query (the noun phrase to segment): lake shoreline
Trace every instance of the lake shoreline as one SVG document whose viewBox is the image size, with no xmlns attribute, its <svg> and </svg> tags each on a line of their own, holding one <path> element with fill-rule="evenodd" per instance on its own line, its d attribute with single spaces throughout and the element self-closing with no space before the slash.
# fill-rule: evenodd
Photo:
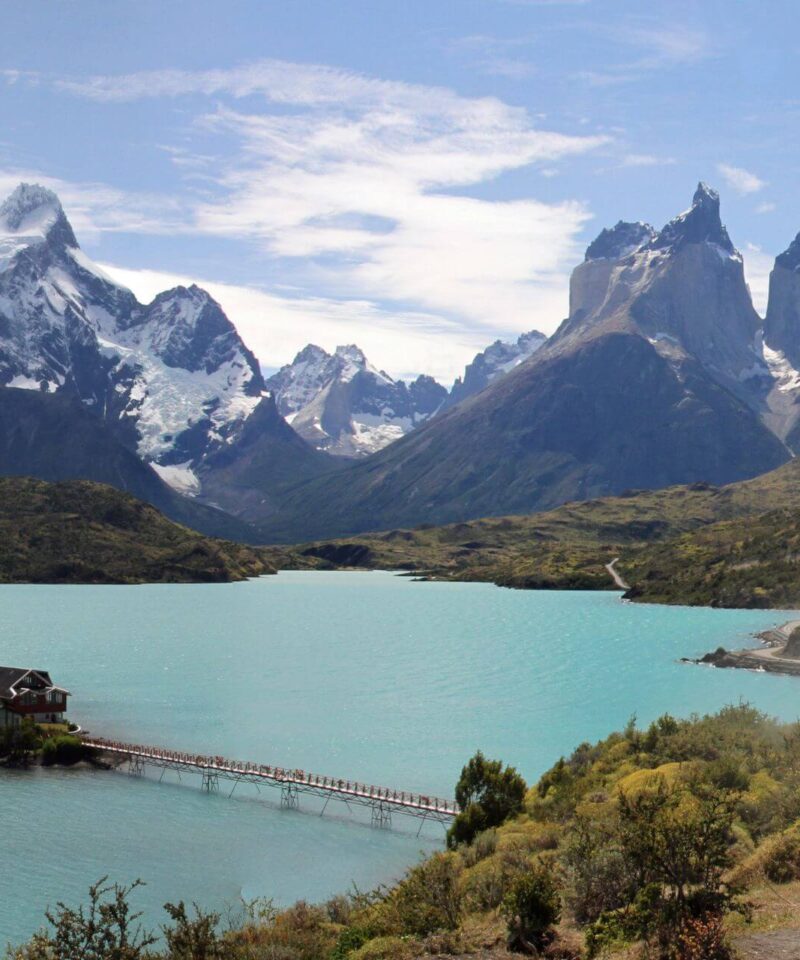
<svg viewBox="0 0 800 960">
<path fill-rule="evenodd" d="M 793 657 L 789 658 L 781 656 L 794 630 L 800 627 L 800 619 L 788 620 L 778 627 L 759 632 L 754 636 L 762 642 L 762 647 L 733 651 L 729 651 L 721 646 L 699 658 L 684 658 L 685 662 L 716 667 L 723 669 L 740 669 L 800 677 L 800 660 Z"/>
</svg>

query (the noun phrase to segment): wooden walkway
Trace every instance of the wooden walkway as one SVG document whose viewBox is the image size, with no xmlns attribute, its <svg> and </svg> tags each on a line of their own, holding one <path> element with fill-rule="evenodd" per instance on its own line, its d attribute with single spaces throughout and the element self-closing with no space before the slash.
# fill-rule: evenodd
<svg viewBox="0 0 800 960">
<path fill-rule="evenodd" d="M 300 769 L 290 769 L 224 758 L 176 751 L 158 747 L 113 741 L 86 735 L 84 744 L 126 762 L 130 775 L 142 775 L 147 765 L 162 769 L 162 776 L 167 769 L 201 774 L 203 790 L 218 791 L 220 779 L 233 781 L 232 794 L 238 782 L 272 785 L 281 789 L 281 806 L 298 809 L 300 794 L 305 793 L 324 798 L 323 814 L 330 799 L 366 806 L 371 809 L 373 826 L 390 827 L 393 811 L 422 819 L 448 823 L 459 813 L 458 807 L 454 800 L 378 786 L 355 781 L 313 774 Z"/>
</svg>

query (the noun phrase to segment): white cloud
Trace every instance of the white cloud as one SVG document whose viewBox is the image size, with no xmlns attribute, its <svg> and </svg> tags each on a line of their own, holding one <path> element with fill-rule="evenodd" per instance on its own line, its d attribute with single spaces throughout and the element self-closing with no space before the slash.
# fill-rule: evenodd
<svg viewBox="0 0 800 960">
<path fill-rule="evenodd" d="M 35 169 L 0 169 L 0 201 L 22 182 L 34 182 L 53 190 L 58 196 L 77 235 L 86 238 L 105 232 L 141 233 L 154 235 L 188 231 L 185 207 L 178 198 L 154 194 L 136 193 L 120 190 L 106 184 L 93 182 L 73 182 L 46 175 Z"/>
<path fill-rule="evenodd" d="M 760 203 L 756 206 L 755 211 L 758 214 L 764 214 L 772 212 L 776 210 L 776 203 L 768 201 Z"/>
<path fill-rule="evenodd" d="M 380 80 L 329 67 L 265 61 L 229 69 L 194 72 L 171 70 L 58 82 L 61 90 L 101 101 L 122 101 L 147 97 L 199 95 L 204 108 L 195 119 L 203 139 L 203 176 L 216 178 L 217 197 L 194 203 L 191 229 L 201 234 L 249 240 L 265 255 L 290 261 L 292 280 L 305 286 L 305 295 L 383 303 L 384 308 L 433 315 L 468 332 L 475 329 L 506 333 L 537 328 L 553 330 L 566 313 L 567 272 L 579 256 L 577 238 L 590 214 L 579 202 L 492 201 L 464 195 L 462 190 L 534 164 L 550 170 L 553 163 L 593 150 L 609 139 L 602 136 L 576 136 L 536 128 L 527 112 L 492 97 L 465 98 L 447 89 Z M 208 112 L 205 97 L 258 97 L 243 111 L 228 103 Z M 215 163 L 208 156 L 208 133 L 216 134 L 227 155 Z M 185 151 L 172 155 L 184 173 L 189 158 Z"/>
<path fill-rule="evenodd" d="M 627 24 L 615 30 L 616 39 L 631 46 L 640 48 L 644 54 L 640 65 L 656 66 L 675 65 L 697 62 L 706 58 L 709 54 L 711 46 L 706 33 L 678 24 L 643 25 Z"/>
<path fill-rule="evenodd" d="M 719 172 L 728 184 L 737 192 L 743 195 L 755 193 L 761 190 L 766 186 L 766 182 L 753 173 L 743 168 L 724 163 L 716 165 Z"/>
<path fill-rule="evenodd" d="M 774 264 L 774 257 L 764 252 L 761 247 L 748 242 L 744 248 L 743 261 L 745 274 L 755 309 L 763 317 L 766 313 L 769 285 L 769 276 Z"/>
<path fill-rule="evenodd" d="M 608 64 L 601 70 L 586 70 L 579 74 L 579 78 L 595 86 L 602 87 L 638 82 L 649 73 L 688 66 L 703 61 L 714 54 L 714 44 L 706 33 L 682 25 L 633 21 L 624 21 L 611 26 L 587 22 L 583 24 L 583 28 L 591 31 L 600 39 L 605 38 L 611 41 L 612 47 Z M 620 46 L 630 48 L 638 55 L 635 59 L 614 62 L 613 55 Z"/>
<path fill-rule="evenodd" d="M 409 310 L 395 312 L 381 309 L 379 305 L 365 300 L 336 301 L 320 297 L 290 297 L 254 288 L 160 271 L 130 269 L 103 262 L 100 267 L 115 280 L 131 289 L 142 302 L 150 302 L 158 293 L 175 286 L 196 283 L 211 294 L 236 326 L 245 342 L 266 367 L 277 367 L 291 361 L 296 353 L 311 341 L 330 351 L 339 344 L 357 342 L 373 363 L 395 377 L 410 378 L 421 372 L 428 373 L 447 385 L 462 372 L 464 366 L 498 334 L 491 330 L 466 330 L 460 324 L 444 320 L 438 316 Z"/>
<path fill-rule="evenodd" d="M 624 156 L 622 160 L 622 166 L 629 167 L 648 167 L 668 165 L 674 165 L 676 161 L 674 157 L 649 154 L 632 153 Z"/>
<path fill-rule="evenodd" d="M 507 172 L 528 168 L 547 176 L 559 165 L 608 143 L 608 136 L 570 134 L 538 128 L 527 111 L 492 97 L 468 98 L 447 89 L 378 79 L 331 67 L 266 60 L 225 69 L 200 71 L 165 70 L 83 79 L 41 79 L 65 93 L 108 104 L 158 97 L 188 98 L 181 114 L 190 118 L 176 142 L 157 145 L 188 187 L 163 197 L 126 194 L 106 185 L 74 184 L 44 178 L 61 196 L 79 234 L 108 230 L 228 238 L 249 244 L 291 287 L 291 297 L 248 288 L 210 284 L 230 303 L 230 314 L 265 364 L 282 363 L 311 339 L 328 346 L 355 340 L 392 373 L 426 372 L 448 379 L 492 339 L 537 328 L 552 332 L 567 312 L 568 272 L 580 257 L 579 237 L 591 214 L 582 203 L 567 198 L 548 204 L 532 197 L 507 201 L 481 199 L 474 190 Z M 8 174 L 9 188 L 20 178 L 17 171 Z M 140 286 L 146 273 L 136 272 Z"/>
</svg>

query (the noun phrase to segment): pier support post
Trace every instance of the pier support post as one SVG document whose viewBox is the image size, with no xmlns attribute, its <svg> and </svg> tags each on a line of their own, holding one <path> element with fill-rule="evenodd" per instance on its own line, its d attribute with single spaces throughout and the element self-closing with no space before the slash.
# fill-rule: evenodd
<svg viewBox="0 0 800 960">
<path fill-rule="evenodd" d="M 293 783 L 288 782 L 281 785 L 281 807 L 288 809 L 299 809 L 299 791 L 297 786 Z"/>
<path fill-rule="evenodd" d="M 217 792 L 219 788 L 219 779 L 218 774 L 214 769 L 207 768 L 202 771 L 202 789 L 208 792 Z"/>
<path fill-rule="evenodd" d="M 142 757 L 135 755 L 131 755 L 128 760 L 128 774 L 131 776 L 143 776 L 145 769 L 145 763 Z"/>
<path fill-rule="evenodd" d="M 385 829 L 391 827 L 392 823 L 392 812 L 391 805 L 381 800 L 372 803 L 371 808 L 371 820 L 372 826 Z"/>
</svg>

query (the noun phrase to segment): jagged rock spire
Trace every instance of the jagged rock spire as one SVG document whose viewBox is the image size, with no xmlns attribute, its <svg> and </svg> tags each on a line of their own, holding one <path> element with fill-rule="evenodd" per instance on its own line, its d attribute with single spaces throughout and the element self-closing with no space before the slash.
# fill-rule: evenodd
<svg viewBox="0 0 800 960">
<path fill-rule="evenodd" d="M 671 220 L 661 231 L 652 243 L 653 249 L 663 249 L 668 248 L 677 249 L 685 244 L 698 243 L 713 243 L 730 253 L 734 253 L 735 249 L 720 218 L 720 201 L 719 194 L 705 183 L 700 182 L 695 192 L 690 209 Z"/>
</svg>

